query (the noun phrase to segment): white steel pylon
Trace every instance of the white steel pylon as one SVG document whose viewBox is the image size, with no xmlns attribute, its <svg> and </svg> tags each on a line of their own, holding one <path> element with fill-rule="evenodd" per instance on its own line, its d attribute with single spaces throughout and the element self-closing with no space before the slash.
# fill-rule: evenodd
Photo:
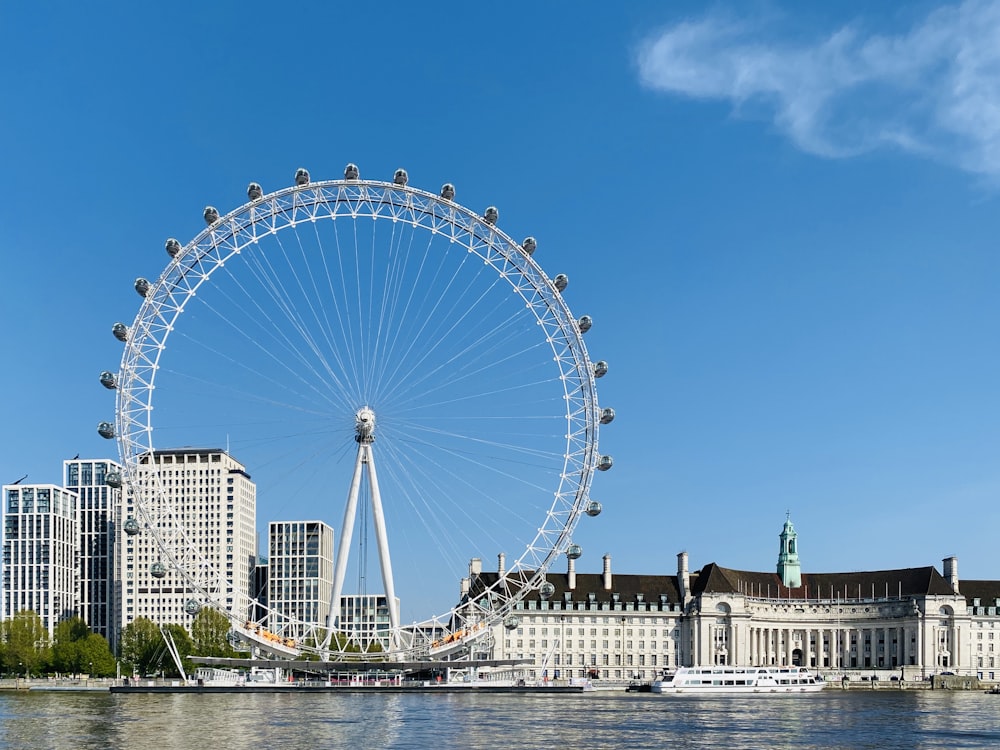
<svg viewBox="0 0 1000 750">
<path fill-rule="evenodd" d="M 375 414 L 367 405 L 356 413 L 356 440 L 358 449 L 354 471 L 345 510 L 335 565 L 327 634 L 322 648 L 328 648 L 334 631 L 340 626 L 340 603 L 354 526 L 363 468 L 367 467 L 371 496 L 372 513 L 380 561 L 381 574 L 386 597 L 390 623 L 390 637 L 393 641 L 399 631 L 399 617 L 394 590 L 394 584 L 385 521 L 372 448 L 374 440 Z M 390 649 L 395 647 L 396 643 L 390 642 Z"/>
</svg>

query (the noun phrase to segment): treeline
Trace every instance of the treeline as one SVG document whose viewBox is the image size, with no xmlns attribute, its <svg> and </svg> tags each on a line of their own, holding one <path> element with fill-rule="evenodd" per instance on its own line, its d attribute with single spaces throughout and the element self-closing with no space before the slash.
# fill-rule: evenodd
<svg viewBox="0 0 1000 750">
<path fill-rule="evenodd" d="M 0 624 L 0 674 L 22 677 L 61 674 L 88 674 L 94 677 L 112 677 L 117 675 L 119 661 L 122 675 L 162 673 L 174 677 L 178 672 L 158 626 L 147 618 L 139 617 L 123 629 L 118 645 L 118 655 L 114 654 L 105 638 L 91 631 L 81 618 L 75 617 L 59 622 L 51 640 L 38 614 L 24 609 Z M 230 624 L 226 616 L 214 609 L 202 608 L 194 618 L 190 633 L 180 624 L 165 625 L 171 635 L 187 672 L 194 671 L 189 656 L 233 657 L 238 655 L 229 642 Z"/>
</svg>

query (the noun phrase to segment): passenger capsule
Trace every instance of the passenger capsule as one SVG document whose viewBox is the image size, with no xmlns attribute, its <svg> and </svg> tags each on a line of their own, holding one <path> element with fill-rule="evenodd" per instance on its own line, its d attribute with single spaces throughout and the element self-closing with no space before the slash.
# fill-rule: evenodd
<svg viewBox="0 0 1000 750">
<path fill-rule="evenodd" d="M 344 178 L 347 180 L 355 180 L 359 179 L 359 168 L 354 163 L 350 163 L 346 165 L 344 173 Z"/>
<path fill-rule="evenodd" d="M 555 586 L 550 582 L 546 581 L 539 587 L 539 595 L 541 599 L 546 600 L 550 599 L 554 595 L 555 591 Z"/>
<path fill-rule="evenodd" d="M 408 181 L 408 175 L 405 169 L 400 168 L 396 170 L 394 174 L 393 179 L 394 184 L 402 186 L 406 185 Z"/>
<path fill-rule="evenodd" d="M 575 544 L 571 544 L 567 549 L 566 554 L 567 558 L 573 560 L 579 559 L 582 555 L 582 549 L 580 545 Z"/>
<path fill-rule="evenodd" d="M 113 424 L 108 422 L 100 422 L 97 429 L 100 436 L 106 439 L 113 439 L 115 436 L 115 429 Z"/>
<path fill-rule="evenodd" d="M 454 199 L 455 195 L 455 186 L 450 183 L 445 183 L 442 187 L 440 192 L 440 196 L 445 199 L 450 201 Z"/>
<path fill-rule="evenodd" d="M 609 424 L 615 419 L 615 412 L 613 408 L 608 407 L 601 410 L 600 419 L 600 424 L 605 425 Z"/>
<path fill-rule="evenodd" d="M 600 502 L 595 500 L 591 500 L 586 507 L 585 512 L 588 516 L 593 517 L 599 516 L 602 510 L 602 506 Z"/>
<path fill-rule="evenodd" d="M 533 255 L 537 247 L 537 243 L 534 237 L 529 236 L 524 239 L 521 246 L 525 253 L 529 256 Z"/>
<path fill-rule="evenodd" d="M 498 210 L 495 206 L 491 206 L 486 208 L 483 217 L 484 221 L 490 225 L 494 225 L 498 219 Z"/>
<path fill-rule="evenodd" d="M 122 342 L 127 342 L 129 332 L 128 327 L 123 323 L 117 322 L 112 326 L 112 331 L 115 338 Z"/>
<path fill-rule="evenodd" d="M 197 614 L 201 607 L 197 600 L 193 599 L 189 599 L 185 604 L 184 608 L 186 613 L 193 616 L 193 615 Z"/>
<path fill-rule="evenodd" d="M 568 284 L 568 276 L 564 274 L 559 274 L 554 278 L 553 283 L 556 289 L 561 293 L 567 288 Z"/>
<path fill-rule="evenodd" d="M 604 455 L 599 458 L 597 469 L 601 471 L 606 471 L 610 469 L 613 465 L 613 458 L 608 455 Z"/>
<path fill-rule="evenodd" d="M 251 182 L 248 186 L 247 191 L 248 198 L 252 201 L 258 200 L 262 197 L 263 193 L 261 185 L 255 182 Z"/>
<path fill-rule="evenodd" d="M 295 173 L 294 180 L 296 185 L 300 186 L 307 185 L 310 181 L 310 176 L 308 170 L 302 168 L 298 168 Z"/>
<path fill-rule="evenodd" d="M 160 579 L 164 578 L 167 574 L 166 566 L 161 561 L 156 561 L 150 567 L 150 575 L 155 578 Z"/>
<path fill-rule="evenodd" d="M 142 277 L 138 277 L 134 283 L 134 287 L 137 293 L 142 297 L 146 297 L 150 288 L 150 284 L 148 280 Z"/>
<path fill-rule="evenodd" d="M 172 258 L 179 254 L 181 250 L 181 246 L 178 240 L 174 238 L 168 238 L 165 243 L 165 249 L 168 255 Z"/>
<path fill-rule="evenodd" d="M 590 330 L 593 324 L 592 318 L 590 316 L 584 315 L 577 321 L 578 328 L 581 334 L 585 333 Z"/>
<path fill-rule="evenodd" d="M 594 362 L 593 367 L 594 375 L 596 378 L 600 378 L 607 374 L 608 370 L 608 363 L 605 361 L 599 361 L 595 363 Z"/>
<path fill-rule="evenodd" d="M 120 473 L 112 470 L 105 475 L 105 484 L 110 487 L 117 489 L 122 488 L 122 477 Z"/>
<path fill-rule="evenodd" d="M 520 624 L 520 618 L 515 615 L 511 615 L 504 619 L 504 627 L 508 630 L 513 630 L 517 628 Z"/>
<path fill-rule="evenodd" d="M 110 390 L 116 389 L 117 385 L 116 375 L 109 371 L 102 371 L 99 378 L 102 385 L 106 388 Z"/>
<path fill-rule="evenodd" d="M 214 206 L 207 206 L 204 210 L 203 214 L 206 224 L 210 226 L 219 220 L 219 212 Z"/>
<path fill-rule="evenodd" d="M 133 536 L 140 532 L 140 527 L 138 521 L 134 517 L 128 516 L 124 522 L 123 527 L 126 534 Z"/>
</svg>

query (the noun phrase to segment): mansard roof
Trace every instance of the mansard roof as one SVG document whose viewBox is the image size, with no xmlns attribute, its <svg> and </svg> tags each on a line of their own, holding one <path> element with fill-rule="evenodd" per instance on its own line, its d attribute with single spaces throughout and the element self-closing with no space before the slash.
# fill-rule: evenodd
<svg viewBox="0 0 1000 750">
<path fill-rule="evenodd" d="M 1000 603 L 1000 581 L 968 580 L 961 580 L 959 585 L 960 591 L 965 597 L 971 607 L 975 598 L 980 600 L 980 606 L 998 606 Z"/>
<path fill-rule="evenodd" d="M 835 573 L 801 573 L 802 586 L 790 589 L 782 584 L 780 577 L 775 573 L 744 571 L 725 568 L 711 562 L 692 576 L 691 586 L 693 594 L 712 593 L 733 593 L 761 597 L 789 599 L 843 598 L 847 599 L 937 595 L 948 596 L 954 594 L 949 584 L 933 566 L 890 570 Z"/>
<path fill-rule="evenodd" d="M 555 586 L 555 592 L 551 598 L 552 601 L 565 601 L 566 592 L 571 593 L 571 602 L 587 601 L 592 593 L 597 602 L 612 600 L 612 594 L 618 594 L 622 602 L 633 602 L 637 600 L 637 594 L 642 594 L 645 602 L 660 602 L 660 595 L 665 595 L 669 603 L 680 603 L 680 597 L 675 576 L 612 574 L 612 589 L 606 590 L 603 584 L 603 574 L 576 573 L 576 586 L 571 590 L 569 586 L 569 577 L 567 573 L 554 573 L 550 571 L 546 576 L 546 580 Z M 473 595 L 494 583 L 498 580 L 497 572 L 483 572 L 473 578 L 471 585 Z"/>
</svg>

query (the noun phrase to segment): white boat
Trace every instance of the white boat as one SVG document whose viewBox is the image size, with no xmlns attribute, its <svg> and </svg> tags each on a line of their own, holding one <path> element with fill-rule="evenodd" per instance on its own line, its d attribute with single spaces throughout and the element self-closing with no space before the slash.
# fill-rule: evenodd
<svg viewBox="0 0 1000 750">
<path fill-rule="evenodd" d="M 808 693 L 821 691 L 826 686 L 822 676 L 803 667 L 745 667 L 715 666 L 711 667 L 681 667 L 674 673 L 652 683 L 651 692 L 663 694 L 679 694 Z"/>
</svg>

